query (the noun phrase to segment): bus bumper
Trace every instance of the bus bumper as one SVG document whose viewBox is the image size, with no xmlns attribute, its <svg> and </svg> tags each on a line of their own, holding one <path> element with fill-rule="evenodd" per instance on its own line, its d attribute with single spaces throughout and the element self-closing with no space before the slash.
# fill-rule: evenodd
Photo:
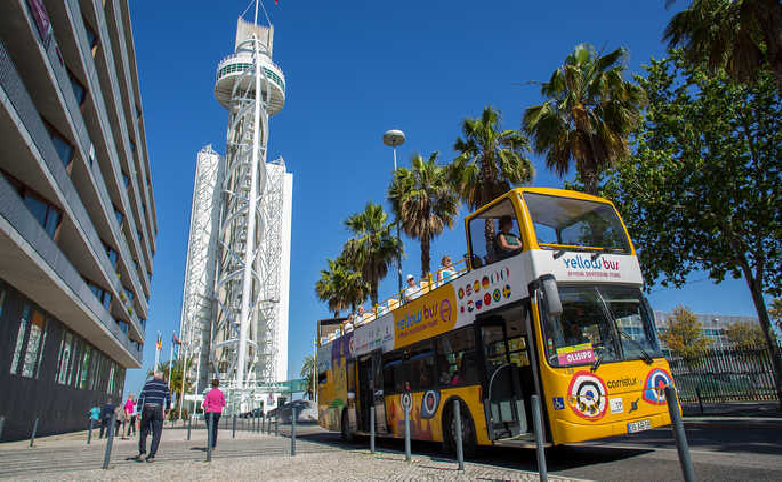
<svg viewBox="0 0 782 482">
<path fill-rule="evenodd" d="M 643 422 L 647 420 L 650 422 L 649 429 L 671 425 L 670 414 L 666 413 L 653 414 L 604 423 L 575 423 L 559 419 L 555 422 L 553 438 L 555 444 L 562 444 L 575 443 L 590 440 L 623 435 L 631 434 L 630 425 L 632 423 L 643 426 Z"/>
</svg>

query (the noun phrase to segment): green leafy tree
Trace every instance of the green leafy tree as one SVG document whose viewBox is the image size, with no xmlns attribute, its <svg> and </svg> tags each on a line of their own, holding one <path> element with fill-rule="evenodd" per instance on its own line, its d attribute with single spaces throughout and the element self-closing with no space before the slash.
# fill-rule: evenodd
<svg viewBox="0 0 782 482">
<path fill-rule="evenodd" d="M 672 311 L 672 316 L 669 320 L 668 332 L 661 336 L 671 350 L 686 360 L 694 360 L 704 355 L 711 344 L 711 340 L 705 336 L 702 325 L 691 311 L 681 304 Z"/>
<path fill-rule="evenodd" d="M 723 70 L 711 76 L 705 68 L 689 63 L 681 51 L 674 51 L 668 59 L 650 62 L 645 79 L 638 78 L 650 98 L 645 123 L 638 135 L 636 153 L 630 161 L 620 165 L 604 185 L 604 193 L 615 201 L 635 242 L 646 281 L 651 285 L 658 281 L 663 285 L 681 286 L 693 270 L 704 270 L 718 283 L 728 275 L 746 280 L 769 350 L 775 350 L 764 295 L 779 296 L 782 291 L 782 152 L 780 146 L 782 127 L 782 102 L 769 72 L 758 72 L 758 83 L 749 86 L 732 83 Z M 773 359 L 776 386 L 782 402 L 782 363 L 777 355 Z"/>
<path fill-rule="evenodd" d="M 688 8 L 674 15 L 665 31 L 664 38 L 669 42 L 669 48 L 682 47 L 689 62 L 699 62 L 705 59 L 710 70 L 715 73 L 718 69 L 725 69 L 730 77 L 740 82 L 755 81 L 758 73 L 768 66 L 773 70 L 777 90 L 782 93 L 782 4 L 777 0 L 692 0 Z M 670 6 L 676 0 L 667 0 L 666 4 Z"/>
<path fill-rule="evenodd" d="M 601 171 L 629 157 L 628 137 L 638 124 L 645 97 L 642 89 L 623 78 L 625 67 L 622 62 L 627 50 L 619 48 L 601 57 L 590 44 L 579 44 L 566 58 L 562 66 L 555 71 L 548 82 L 542 83 L 541 94 L 547 99 L 544 103 L 525 109 L 522 125 L 531 138 L 536 154 L 546 154 L 546 166 L 564 178 L 573 164 L 586 192 L 597 195 L 598 178 Z"/>
<path fill-rule="evenodd" d="M 463 120 L 461 129 L 463 134 L 454 142 L 454 149 L 459 153 L 449 168 L 450 182 L 460 199 L 466 203 L 473 211 L 508 191 L 513 185 L 531 182 L 534 172 L 533 166 L 527 155 L 529 143 L 523 132 L 516 130 L 502 130 L 500 123 L 500 112 L 488 105 L 479 118 Z M 492 220 L 487 219 L 485 225 L 486 250 L 488 254 L 493 254 L 494 226 Z"/>
<path fill-rule="evenodd" d="M 420 241 L 421 249 L 421 274 L 424 278 L 430 271 L 430 241 L 442 233 L 445 227 L 451 228 L 458 213 L 458 198 L 451 188 L 446 168 L 437 164 L 438 152 L 433 152 L 426 161 L 418 154 L 413 156 L 411 169 L 399 168 L 395 171 L 388 195 L 394 213 L 399 221 L 404 232 L 411 237 Z"/>
<path fill-rule="evenodd" d="M 310 399 L 314 399 L 314 391 L 313 378 L 315 371 L 316 365 L 316 361 L 313 355 L 307 355 L 304 360 L 300 372 L 300 377 L 307 380 L 307 392 Z"/>
<path fill-rule="evenodd" d="M 737 322 L 728 325 L 726 328 L 726 336 L 729 343 L 737 348 L 746 349 L 754 349 L 763 348 L 765 344 L 765 339 L 762 331 L 758 325 L 745 322 Z"/>
<path fill-rule="evenodd" d="M 401 243 L 390 232 L 391 224 L 388 223 L 388 215 L 380 205 L 368 202 L 364 211 L 350 216 L 345 222 L 345 224 L 354 237 L 346 242 L 343 252 L 345 259 L 351 260 L 352 268 L 361 273 L 363 279 L 369 283 L 370 289 L 370 295 L 373 305 L 378 304 L 378 290 L 379 282 L 387 275 L 389 264 L 393 263 L 402 252 Z"/>
</svg>

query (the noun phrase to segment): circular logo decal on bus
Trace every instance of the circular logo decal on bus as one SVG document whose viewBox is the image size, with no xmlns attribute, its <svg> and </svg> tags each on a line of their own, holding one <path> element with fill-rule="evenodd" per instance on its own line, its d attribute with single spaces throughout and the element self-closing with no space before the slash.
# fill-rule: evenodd
<svg viewBox="0 0 782 482">
<path fill-rule="evenodd" d="M 458 294 L 459 299 L 463 299 L 465 294 L 464 289 L 459 287 Z"/>
<path fill-rule="evenodd" d="M 484 305 L 488 307 L 491 303 L 492 299 L 492 294 L 487 292 L 484 296 L 483 302 L 484 300 Z"/>
<path fill-rule="evenodd" d="M 493 298 L 495 302 L 499 302 L 501 299 L 501 293 L 499 288 L 495 288 L 493 292 Z"/>
<path fill-rule="evenodd" d="M 655 368 L 648 373 L 644 386 L 643 398 L 648 403 L 656 405 L 661 405 L 666 404 L 664 388 L 672 385 L 672 379 L 670 373 L 663 369 Z"/>
<path fill-rule="evenodd" d="M 406 392 L 401 395 L 401 404 L 404 411 L 409 412 L 411 411 L 412 407 L 412 397 L 411 393 L 407 392 Z"/>
<path fill-rule="evenodd" d="M 482 284 L 484 289 L 488 289 L 490 285 L 490 281 L 488 276 L 484 276 L 482 280 Z"/>
<path fill-rule="evenodd" d="M 439 392 L 432 390 L 425 392 L 422 397 L 421 410 L 421 419 L 429 419 L 433 418 L 436 414 L 438 408 L 439 402 Z"/>
<path fill-rule="evenodd" d="M 505 288 L 504 288 L 502 293 L 505 298 L 510 298 L 511 292 L 511 288 L 509 284 L 506 284 Z"/>
<path fill-rule="evenodd" d="M 581 371 L 574 374 L 568 388 L 568 398 L 570 407 L 576 415 L 590 421 L 596 421 L 600 419 L 605 415 L 607 406 L 607 389 L 603 380 L 599 377 L 587 371 Z"/>
<path fill-rule="evenodd" d="M 473 284 L 473 291 L 477 294 L 480 290 L 480 281 L 476 280 L 475 280 Z"/>
</svg>

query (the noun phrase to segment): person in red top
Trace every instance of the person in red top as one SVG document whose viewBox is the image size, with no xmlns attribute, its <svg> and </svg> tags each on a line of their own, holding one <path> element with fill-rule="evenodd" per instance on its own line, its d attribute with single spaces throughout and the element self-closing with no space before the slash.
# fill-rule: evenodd
<svg viewBox="0 0 782 482">
<path fill-rule="evenodd" d="M 221 413 L 226 404 L 224 395 L 219 389 L 219 380 L 215 378 L 212 381 L 212 388 L 205 397 L 203 404 L 204 409 L 212 434 L 212 450 L 216 450 L 218 424 Z"/>
<path fill-rule="evenodd" d="M 125 404 L 124 408 L 126 416 L 126 419 L 130 421 L 128 428 L 127 435 L 125 436 L 130 437 L 131 431 L 135 437 L 136 431 L 136 402 L 133 393 L 130 393 L 128 399 Z"/>
</svg>

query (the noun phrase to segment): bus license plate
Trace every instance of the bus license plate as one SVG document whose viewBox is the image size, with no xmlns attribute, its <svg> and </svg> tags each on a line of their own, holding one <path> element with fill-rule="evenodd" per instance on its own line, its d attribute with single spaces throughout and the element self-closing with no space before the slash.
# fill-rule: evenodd
<svg viewBox="0 0 782 482">
<path fill-rule="evenodd" d="M 632 434 L 635 433 L 647 430 L 652 428 L 651 420 L 647 419 L 646 420 L 642 420 L 635 422 L 628 423 L 628 433 Z"/>
</svg>

